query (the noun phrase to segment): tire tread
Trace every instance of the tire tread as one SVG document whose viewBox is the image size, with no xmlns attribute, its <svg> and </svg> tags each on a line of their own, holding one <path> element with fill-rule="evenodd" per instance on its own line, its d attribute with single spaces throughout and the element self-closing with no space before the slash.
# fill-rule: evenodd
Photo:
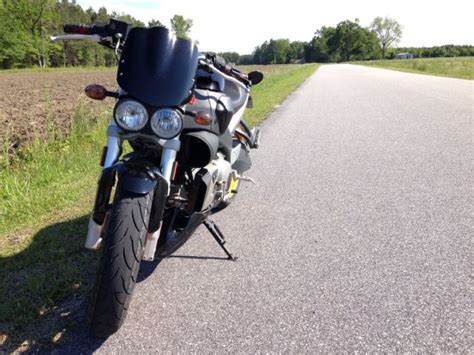
<svg viewBox="0 0 474 355">
<path fill-rule="evenodd" d="M 89 321 L 92 334 L 97 337 L 106 338 L 118 330 L 126 317 L 128 308 L 135 285 L 139 268 L 143 253 L 143 246 L 147 231 L 148 218 L 151 208 L 151 195 L 139 195 L 118 190 L 116 195 L 108 229 L 104 243 L 104 247 L 89 314 Z"/>
</svg>

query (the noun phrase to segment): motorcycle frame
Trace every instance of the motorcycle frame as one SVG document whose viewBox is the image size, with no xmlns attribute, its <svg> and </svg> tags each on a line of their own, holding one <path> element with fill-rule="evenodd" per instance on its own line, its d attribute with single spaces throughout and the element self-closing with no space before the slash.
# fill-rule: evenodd
<svg viewBox="0 0 474 355">
<path fill-rule="evenodd" d="M 98 204 L 98 200 L 102 197 L 100 202 L 102 209 L 108 204 L 112 188 L 115 181 L 115 176 L 104 176 L 104 173 L 115 167 L 118 162 L 122 152 L 122 148 L 123 140 L 127 138 L 112 119 L 108 129 L 107 136 L 106 156 L 105 157 L 96 197 L 95 210 Z M 166 192 L 166 196 L 154 196 L 157 198 L 162 198 L 161 206 L 156 209 L 163 211 L 166 199 L 169 195 L 173 170 L 177 154 L 180 148 L 180 143 L 179 136 L 169 140 L 158 139 L 158 142 L 163 148 L 159 170 L 159 172 L 155 172 L 157 179 L 157 183 L 161 179 L 167 182 Z M 234 133 L 241 121 L 250 96 L 250 88 L 242 82 L 218 69 L 212 64 L 205 60 L 206 56 L 204 54 L 199 57 L 199 64 L 206 67 L 213 72 L 223 77 L 226 81 L 230 81 L 245 91 L 246 95 L 245 101 L 241 108 L 233 115 L 228 128 L 230 135 Z M 92 211 L 89 222 L 87 235 L 85 243 L 85 248 L 90 249 L 97 249 L 101 246 L 103 233 L 104 221 L 94 216 L 96 211 Z M 148 233 L 145 245 L 144 260 L 153 260 L 161 228 L 161 223 L 160 227 L 155 231 Z M 100 43 L 104 39 L 96 35 L 89 35 L 67 34 L 69 35 L 54 36 L 50 37 L 52 41 L 66 40 L 88 40 Z M 150 184 L 144 182 L 138 184 L 137 193 L 151 193 Z M 117 42 L 114 49 L 118 57 L 120 50 L 120 37 Z M 123 90 L 119 89 L 119 95 L 124 94 Z M 105 219 L 105 214 L 102 210 L 104 217 Z M 156 184 L 152 186 L 155 188 Z"/>
<path fill-rule="evenodd" d="M 170 140 L 159 139 L 158 142 L 163 148 L 158 175 L 167 182 L 167 192 L 165 198 L 161 202 L 162 206 L 158 209 L 162 211 L 166 202 L 171 184 L 173 169 L 177 154 L 180 149 L 180 135 Z M 123 140 L 128 138 L 112 119 L 108 129 L 106 154 L 103 169 L 101 176 L 109 169 L 118 163 L 122 150 Z M 249 99 L 249 88 L 238 80 L 222 72 L 213 65 L 201 62 L 202 65 L 206 65 L 214 72 L 237 85 L 244 90 L 246 94 L 246 98 L 245 102 L 239 110 L 235 112 L 229 124 L 228 128 L 231 134 L 236 130 L 241 120 Z M 103 229 L 104 223 L 94 218 L 94 210 L 89 220 L 88 231 L 85 243 L 85 247 L 89 249 L 98 249 L 102 242 Z M 161 226 L 155 231 L 150 231 L 145 242 L 144 260 L 153 260 L 161 230 Z M 111 189 L 111 187 L 99 185 L 96 200 L 102 195 L 111 196 L 103 189 Z M 152 190 L 145 186 L 139 191 L 133 191 L 139 193 L 148 193 Z M 121 89 L 118 93 L 124 93 Z M 163 198 L 162 196 L 157 198 Z"/>
</svg>

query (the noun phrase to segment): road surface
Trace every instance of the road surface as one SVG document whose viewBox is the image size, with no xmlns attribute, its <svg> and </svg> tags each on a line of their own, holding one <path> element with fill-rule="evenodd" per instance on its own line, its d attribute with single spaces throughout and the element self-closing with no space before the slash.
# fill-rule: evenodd
<svg viewBox="0 0 474 355">
<path fill-rule="evenodd" d="M 119 332 L 104 342 L 93 341 L 80 332 L 58 350 L 62 352 L 135 353 L 169 352 L 192 353 L 250 353 L 265 352 L 302 353 L 355 351 L 364 352 L 473 352 L 472 314 L 473 156 L 473 121 L 474 87 L 472 81 L 418 75 L 352 65 L 324 65 L 277 109 L 264 123 L 261 149 L 252 152 L 254 164 L 250 174 L 259 184 L 245 186 L 234 204 L 215 218 L 227 236 L 228 246 L 239 258 L 237 262 L 222 260 L 224 254 L 203 227 L 176 255 L 142 271 L 142 280 L 137 286 L 126 323 Z"/>
</svg>

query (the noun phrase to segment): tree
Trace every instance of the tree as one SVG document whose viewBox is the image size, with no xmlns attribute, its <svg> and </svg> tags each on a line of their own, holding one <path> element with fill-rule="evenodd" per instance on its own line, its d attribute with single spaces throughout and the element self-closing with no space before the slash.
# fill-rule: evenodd
<svg viewBox="0 0 474 355">
<path fill-rule="evenodd" d="M 13 17 L 12 17 L 2 1 L 0 1 L 0 60 L 2 68 L 10 68 L 17 65 L 18 63 L 22 63 L 33 49 L 29 41 L 29 35 L 24 29 L 19 29 L 13 32 L 11 29 L 18 25 L 18 21 Z"/>
<path fill-rule="evenodd" d="M 4 10 L 10 17 L 11 23 L 14 24 L 14 30 L 28 35 L 24 37 L 25 42 L 23 46 L 29 48 L 28 53 L 33 56 L 37 64 L 41 67 L 46 66 L 50 44 L 47 34 L 49 31 L 55 15 L 54 8 L 55 4 L 54 0 L 7 0 L 3 2 L 4 6 Z"/>
<path fill-rule="evenodd" d="M 376 17 L 372 23 L 371 28 L 377 36 L 379 40 L 382 53 L 382 58 L 385 58 L 386 50 L 396 43 L 398 43 L 401 38 L 402 34 L 402 28 L 400 24 L 395 20 L 391 18 L 387 17 L 384 18 L 380 17 Z"/>
<path fill-rule="evenodd" d="M 272 64 L 286 64 L 287 62 L 287 58 L 290 51 L 290 43 L 288 39 L 278 39 L 276 40 L 270 40 L 270 48 L 272 55 Z"/>
<path fill-rule="evenodd" d="M 295 62 L 297 60 L 304 59 L 305 51 L 305 47 L 306 43 L 304 42 L 299 41 L 295 41 L 290 43 L 290 50 L 288 54 L 287 61 L 287 63 Z"/>
<path fill-rule="evenodd" d="M 51 42 L 48 37 L 53 34 L 62 34 L 64 23 L 81 23 L 89 25 L 95 23 L 107 23 L 110 18 L 116 17 L 131 23 L 135 26 L 146 27 L 143 22 L 125 13 L 109 12 L 105 7 L 101 7 L 97 11 L 92 8 L 84 9 L 73 0 L 0 0 L 0 68 L 43 66 L 51 65 L 51 66 L 104 65 L 111 66 L 117 64 L 114 52 L 90 42 L 80 41 L 71 41 Z M 174 17 L 177 31 L 186 37 L 192 25 L 192 20 L 185 20 L 181 17 Z M 161 25 L 160 21 L 152 20 L 147 25 L 152 26 Z"/>
<path fill-rule="evenodd" d="M 174 15 L 174 16 L 171 20 L 171 28 L 174 33 L 178 37 L 186 39 L 190 39 L 189 37 L 189 33 L 193 25 L 193 21 L 190 19 L 184 19 L 184 17 L 180 15 Z"/>
<path fill-rule="evenodd" d="M 145 27 L 145 24 L 141 21 L 137 19 L 130 15 L 123 13 L 118 13 L 114 11 L 113 11 L 110 16 L 110 17 L 119 19 L 120 20 L 130 23 L 135 27 Z"/>
<path fill-rule="evenodd" d="M 227 63 L 238 64 L 240 59 L 240 55 L 236 52 L 222 52 L 217 54 L 222 57 L 226 60 Z"/>
<path fill-rule="evenodd" d="M 253 54 L 248 54 L 244 55 L 241 55 L 239 59 L 239 65 L 246 65 L 255 64 L 255 58 Z"/>
<path fill-rule="evenodd" d="M 261 46 L 257 46 L 254 52 L 254 62 L 257 64 L 283 64 L 287 63 L 291 60 L 291 56 L 292 52 L 290 43 L 288 39 L 272 39 L 269 41 L 265 41 Z"/>
<path fill-rule="evenodd" d="M 354 21 L 348 20 L 341 22 L 337 25 L 334 37 L 330 40 L 330 47 L 333 52 L 338 52 L 340 55 L 340 61 L 349 61 L 353 55 L 359 56 L 363 54 L 364 36 L 364 29 L 358 24 L 358 20 Z"/>
<path fill-rule="evenodd" d="M 331 53 L 332 48 L 330 52 L 329 43 L 335 35 L 336 28 L 324 26 L 315 32 L 315 36 L 313 38 L 305 47 L 305 62 L 317 62 L 322 63 L 334 61 L 338 61 L 334 57 L 335 53 Z"/>
<path fill-rule="evenodd" d="M 359 60 L 374 59 L 378 57 L 378 40 L 374 32 L 360 26 L 357 19 L 353 21 L 348 20 L 340 22 L 336 27 L 330 27 L 324 26 L 320 29 L 316 31 L 312 41 L 305 46 L 305 60 L 308 62 L 336 62 L 354 60 Z"/>
<path fill-rule="evenodd" d="M 164 25 L 158 20 L 153 19 L 148 22 L 148 27 L 164 27 Z"/>
</svg>

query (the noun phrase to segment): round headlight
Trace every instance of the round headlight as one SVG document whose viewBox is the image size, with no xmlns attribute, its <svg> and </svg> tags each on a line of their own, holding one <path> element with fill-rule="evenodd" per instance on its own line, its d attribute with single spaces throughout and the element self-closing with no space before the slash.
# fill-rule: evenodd
<svg viewBox="0 0 474 355">
<path fill-rule="evenodd" d="M 173 138 L 178 135 L 181 131 L 183 126 L 183 122 L 182 117 L 180 113 L 174 110 L 170 109 L 161 109 L 154 113 L 151 119 L 151 127 L 155 134 L 161 138 L 165 139 L 169 139 Z"/>
<path fill-rule="evenodd" d="M 143 105 L 136 101 L 130 100 L 125 100 L 118 103 L 115 109 L 115 113 L 114 114 L 116 123 L 122 128 L 126 130 L 137 131 L 143 128 L 146 124 L 148 119 L 148 115 L 147 111 Z"/>
</svg>

